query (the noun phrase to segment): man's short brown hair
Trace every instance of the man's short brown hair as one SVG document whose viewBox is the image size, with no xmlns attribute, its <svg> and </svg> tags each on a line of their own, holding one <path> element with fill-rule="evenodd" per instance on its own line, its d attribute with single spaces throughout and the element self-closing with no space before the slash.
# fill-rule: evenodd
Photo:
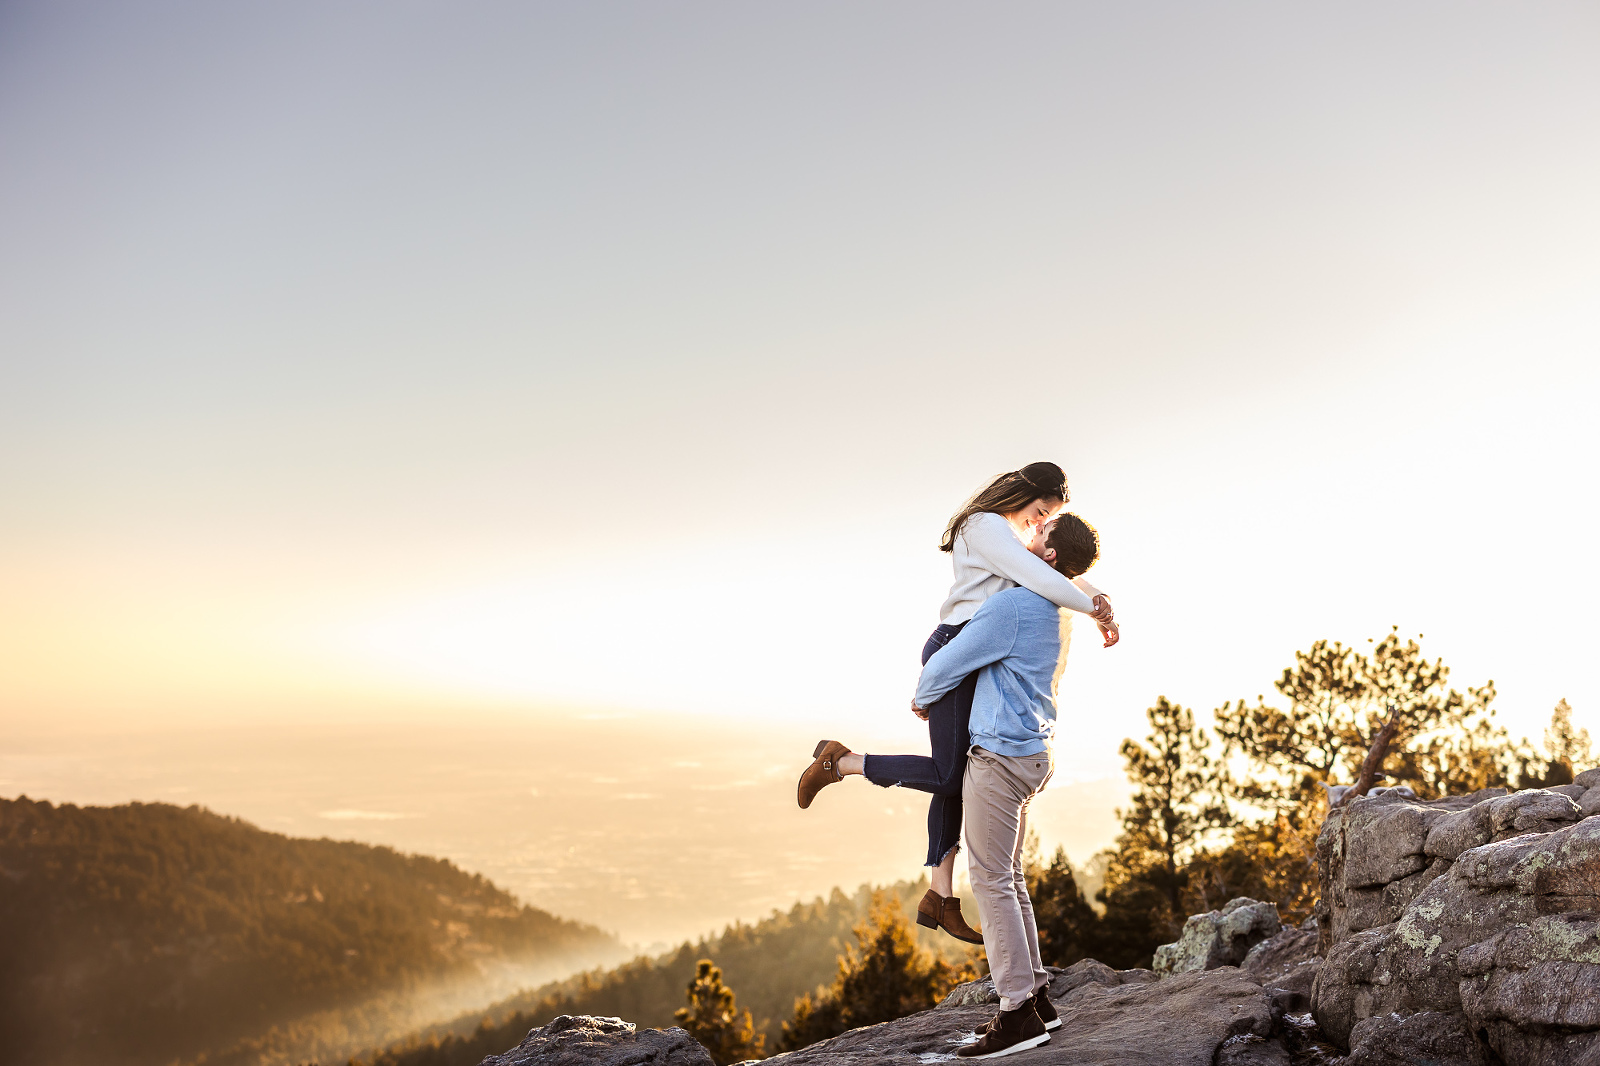
<svg viewBox="0 0 1600 1066">
<path fill-rule="evenodd" d="M 1052 564 L 1058 571 L 1069 578 L 1076 577 L 1084 573 L 1094 565 L 1099 555 L 1100 546 L 1097 530 L 1074 513 L 1062 513 L 1055 521 L 1048 534 L 1046 544 L 1056 552 L 1056 557 Z"/>
</svg>

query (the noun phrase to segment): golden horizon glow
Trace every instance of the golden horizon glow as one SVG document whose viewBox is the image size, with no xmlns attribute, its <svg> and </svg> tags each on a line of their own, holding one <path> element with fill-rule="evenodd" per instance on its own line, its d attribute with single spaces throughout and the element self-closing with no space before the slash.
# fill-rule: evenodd
<svg viewBox="0 0 1600 1066">
<path fill-rule="evenodd" d="M 889 745 L 923 744 L 904 706 L 951 574 L 935 543 L 953 509 L 989 474 L 1046 458 L 1068 470 L 1073 508 L 1100 529 L 1104 556 L 1089 577 L 1113 595 L 1124 639 L 1107 652 L 1080 638 L 1062 680 L 1061 771 L 1105 837 L 1120 742 L 1159 695 L 1199 711 L 1262 692 L 1310 642 L 1421 632 L 1460 688 L 1495 680 L 1502 723 L 1535 737 L 1560 697 L 1597 732 L 1595 485 L 1600 479 L 1599 71 L 1594 5 L 1085 6 L 835 5 L 564 10 L 496 2 L 440 11 L 256 5 L 70 9 L 23 0 L 0 16 L 0 655 L 0 780 L 65 801 L 159 796 L 218 803 L 307 833 L 339 828 L 502 867 L 528 891 L 584 892 L 533 877 L 542 840 L 506 860 L 487 836 L 451 852 L 492 806 L 567 800 L 499 745 L 586 721 L 600 747 L 645 728 L 804 738 L 852 731 Z M 791 753 L 779 744 L 727 779 L 777 805 Z M 637 822 L 641 800 L 561 810 L 587 833 Z M 367 754 L 393 739 L 421 787 L 406 793 Z M 744 905 L 781 898 L 791 869 L 774 852 Z M 617 770 L 619 795 L 661 795 L 658 767 Z M 476 791 L 473 758 L 494 749 L 502 792 Z M 246 734 L 273 759 L 229 763 Z"/>
</svg>

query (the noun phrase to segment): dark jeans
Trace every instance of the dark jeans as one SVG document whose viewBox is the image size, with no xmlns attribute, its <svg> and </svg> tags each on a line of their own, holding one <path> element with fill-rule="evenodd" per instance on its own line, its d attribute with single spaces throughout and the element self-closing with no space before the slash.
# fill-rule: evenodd
<svg viewBox="0 0 1600 1066">
<path fill-rule="evenodd" d="M 962 784 L 970 744 L 969 722 L 977 678 L 976 672 L 966 677 L 956 688 L 927 708 L 932 756 L 895 755 L 891 756 L 867 755 L 864 762 L 864 777 L 881 786 L 901 785 L 933 794 L 928 813 L 928 866 L 937 866 L 958 843 L 963 819 Z M 933 631 L 922 652 L 923 664 L 965 627 L 965 622 L 955 626 L 942 624 Z"/>
</svg>

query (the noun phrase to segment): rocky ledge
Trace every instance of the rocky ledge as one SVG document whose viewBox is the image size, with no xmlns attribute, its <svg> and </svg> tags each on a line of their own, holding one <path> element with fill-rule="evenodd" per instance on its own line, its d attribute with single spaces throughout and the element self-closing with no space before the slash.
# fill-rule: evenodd
<svg viewBox="0 0 1600 1066">
<path fill-rule="evenodd" d="M 1352 1066 L 1600 1066 L 1600 773 L 1599 769 L 1580 774 L 1572 785 L 1507 793 L 1503 788 L 1423 803 L 1399 790 L 1365 797 L 1331 813 L 1317 841 L 1322 898 L 1317 917 L 1300 928 L 1281 928 L 1274 906 L 1245 898 L 1187 921 L 1180 940 L 1159 950 L 1155 970 L 1116 971 L 1090 959 L 1052 972 L 1049 994 L 1063 1021 L 1048 1045 L 1007 1057 L 1007 1063 L 1094 1066 L 1291 1066 L 1318 1063 Z M 934 1010 L 854 1031 L 779 1057 L 788 1066 L 934 1063 L 947 1061 L 997 1009 L 993 984 L 986 979 L 959 986 Z M 519 1047 L 484 1060 L 483 1066 L 711 1066 L 708 1055 L 682 1029 L 640 1030 L 618 1019 L 563 1017 L 532 1031 Z"/>
<path fill-rule="evenodd" d="M 1315 935 L 1285 929 L 1259 945 L 1246 965 L 1192 970 L 1164 978 L 1149 970 L 1117 971 L 1090 959 L 1066 969 L 1051 968 L 1050 995 L 1064 1022 L 1046 1046 L 1007 1057 L 1007 1062 L 1098 1066 L 1290 1066 L 1292 1053 L 1308 1044 L 1309 1017 L 1295 1018 L 1291 1012 L 1306 993 L 1278 988 L 1267 974 L 1296 969 L 1315 949 Z M 908 1066 L 954 1061 L 957 1048 L 976 1039 L 975 1029 L 992 1018 L 998 999 L 988 978 L 957 987 L 938 1008 L 879 1025 L 862 1028 L 776 1058 L 788 1066 L 863 1066 L 868 1063 Z M 563 1017 L 532 1031 L 519 1047 L 484 1060 L 483 1066 L 710 1066 L 711 1060 L 682 1029 L 640 1030 L 615 1018 Z M 1228 916 L 1216 911 L 1212 925 L 1226 927 Z M 1196 938 L 1218 934 L 1214 928 L 1196 932 Z"/>
<path fill-rule="evenodd" d="M 1501 788 L 1426 803 L 1393 792 L 1362 799 L 1328 817 L 1318 840 L 1321 881 L 1320 946 L 1325 958 L 1312 996 L 1314 1016 L 1331 1039 L 1350 1048 L 1349 1066 L 1432 1062 L 1481 1066 L 1600 1066 L 1600 816 L 1599 769 L 1579 774 L 1572 785 L 1508 793 Z"/>
</svg>

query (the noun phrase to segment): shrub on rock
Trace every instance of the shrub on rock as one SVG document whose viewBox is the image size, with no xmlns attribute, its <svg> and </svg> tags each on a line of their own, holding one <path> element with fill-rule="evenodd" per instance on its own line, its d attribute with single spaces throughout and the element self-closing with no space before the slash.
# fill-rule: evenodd
<svg viewBox="0 0 1600 1066">
<path fill-rule="evenodd" d="M 870 920 L 857 925 L 854 931 L 857 942 L 840 957 L 838 972 L 831 987 L 797 999 L 793 1021 L 784 1023 L 780 1050 L 795 1050 L 859 1027 L 889 1021 L 933 1008 L 953 986 L 975 978 L 978 972 L 969 964 L 957 967 L 918 948 L 898 902 L 886 894 L 875 894 Z"/>
</svg>

